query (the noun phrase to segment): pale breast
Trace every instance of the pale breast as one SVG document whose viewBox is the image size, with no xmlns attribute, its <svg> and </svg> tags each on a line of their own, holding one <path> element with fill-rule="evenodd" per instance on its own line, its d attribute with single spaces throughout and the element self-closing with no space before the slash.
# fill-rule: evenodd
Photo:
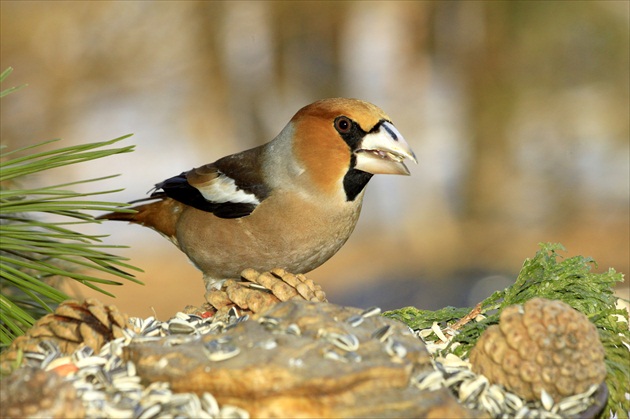
<svg viewBox="0 0 630 419">
<path fill-rule="evenodd" d="M 193 208 L 186 208 L 178 223 L 178 233 L 179 246 L 206 277 L 217 279 L 237 278 L 245 268 L 264 270 L 281 267 L 295 273 L 306 273 L 316 268 L 333 256 L 345 243 L 354 229 L 360 212 L 361 199 L 335 206 L 324 203 L 310 204 L 306 201 L 282 199 L 282 196 L 274 196 L 262 202 L 256 210 L 249 216 L 236 219 L 221 219 Z"/>
</svg>

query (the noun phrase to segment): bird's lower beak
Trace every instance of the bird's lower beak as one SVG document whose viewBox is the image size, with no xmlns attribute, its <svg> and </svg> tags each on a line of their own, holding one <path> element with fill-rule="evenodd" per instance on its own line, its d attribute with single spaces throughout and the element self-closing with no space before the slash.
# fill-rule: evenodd
<svg viewBox="0 0 630 419">
<path fill-rule="evenodd" d="M 417 164 L 417 160 L 413 151 L 395 127 L 390 122 L 383 122 L 377 131 L 368 133 L 361 141 L 355 152 L 356 160 L 355 168 L 373 174 L 390 174 L 409 175 L 410 173 L 403 161 L 408 158 Z"/>
</svg>

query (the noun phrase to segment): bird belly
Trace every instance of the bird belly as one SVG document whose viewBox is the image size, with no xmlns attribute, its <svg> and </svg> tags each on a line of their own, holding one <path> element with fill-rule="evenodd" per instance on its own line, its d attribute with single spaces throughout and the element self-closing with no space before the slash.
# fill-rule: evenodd
<svg viewBox="0 0 630 419">
<path fill-rule="evenodd" d="M 277 205 L 270 199 L 261 203 L 257 209 L 250 216 L 234 219 L 208 218 L 208 214 L 193 208 L 187 208 L 179 220 L 178 231 L 186 231 L 186 234 L 178 235 L 179 248 L 185 252 L 195 266 L 203 272 L 206 282 L 239 277 L 243 269 L 252 268 L 262 271 L 280 267 L 294 273 L 306 273 L 318 267 L 335 254 L 347 240 L 354 229 L 359 215 L 360 203 L 348 203 L 340 208 L 324 208 L 312 205 Z M 256 217 L 274 214 L 263 222 Z"/>
</svg>

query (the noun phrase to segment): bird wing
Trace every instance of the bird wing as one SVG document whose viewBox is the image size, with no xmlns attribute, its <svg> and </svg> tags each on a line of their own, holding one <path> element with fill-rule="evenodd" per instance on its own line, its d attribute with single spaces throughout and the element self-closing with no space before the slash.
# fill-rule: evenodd
<svg viewBox="0 0 630 419">
<path fill-rule="evenodd" d="M 264 182 L 261 168 L 262 148 L 258 147 L 243 152 L 227 156 L 213 163 L 196 168 L 165 180 L 155 185 L 155 192 L 151 193 L 151 198 L 160 198 L 167 196 L 175 200 L 203 211 L 209 212 L 220 218 L 239 218 L 251 214 L 261 202 L 269 196 L 271 190 Z"/>
</svg>

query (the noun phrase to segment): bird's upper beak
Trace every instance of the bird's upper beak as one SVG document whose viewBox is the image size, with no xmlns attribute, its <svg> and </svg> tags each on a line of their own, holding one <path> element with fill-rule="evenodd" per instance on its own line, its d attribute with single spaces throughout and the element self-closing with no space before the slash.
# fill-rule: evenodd
<svg viewBox="0 0 630 419">
<path fill-rule="evenodd" d="M 408 158 L 417 164 L 417 160 L 413 151 L 396 128 L 391 123 L 384 121 L 379 126 L 378 130 L 369 133 L 363 137 L 355 152 L 356 160 L 355 168 L 373 174 L 390 174 L 409 175 L 410 173 L 407 167 L 402 161 Z"/>
</svg>

